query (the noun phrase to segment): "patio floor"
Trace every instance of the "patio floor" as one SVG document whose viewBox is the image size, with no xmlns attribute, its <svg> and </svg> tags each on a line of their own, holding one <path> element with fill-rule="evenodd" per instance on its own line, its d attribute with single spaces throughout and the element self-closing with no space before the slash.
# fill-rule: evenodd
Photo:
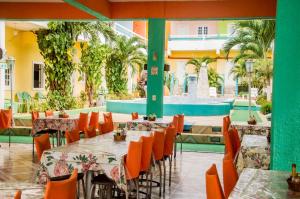
<svg viewBox="0 0 300 199">
<path fill-rule="evenodd" d="M 165 198 L 180 199 L 205 198 L 205 171 L 210 167 L 212 163 L 216 163 L 218 168 L 220 178 L 222 178 L 221 164 L 222 162 L 223 154 L 206 153 L 184 152 L 182 154 L 178 153 L 175 167 L 173 167 L 172 176 L 172 184 L 170 188 L 167 185 L 166 189 Z M 32 162 L 31 144 L 14 144 L 9 148 L 7 143 L 1 143 L 0 154 L 0 181 L 10 181 L 33 182 L 36 169 L 38 165 Z M 152 198 L 159 198 L 158 193 L 158 189 L 154 187 Z"/>
</svg>

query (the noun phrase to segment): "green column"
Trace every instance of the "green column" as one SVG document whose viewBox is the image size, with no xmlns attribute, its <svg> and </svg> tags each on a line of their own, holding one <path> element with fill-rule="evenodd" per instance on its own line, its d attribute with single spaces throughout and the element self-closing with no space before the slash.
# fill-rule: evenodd
<svg viewBox="0 0 300 199">
<path fill-rule="evenodd" d="M 165 19 L 149 19 L 148 24 L 148 59 L 147 63 L 148 67 L 147 69 L 148 73 L 147 86 L 147 115 L 155 113 L 158 118 L 163 117 L 163 100 L 164 68 L 164 62 L 165 40 Z"/>
<path fill-rule="evenodd" d="M 300 18 L 299 12 L 300 8 L 300 0 L 277 0 L 276 32 L 275 47 L 274 79 L 273 88 L 273 109 L 272 118 L 271 147 L 271 168 L 275 170 L 291 170 L 292 163 L 296 163 L 299 169 L 300 163 L 300 82 L 300 33 L 300 28 L 299 24 Z"/>
</svg>

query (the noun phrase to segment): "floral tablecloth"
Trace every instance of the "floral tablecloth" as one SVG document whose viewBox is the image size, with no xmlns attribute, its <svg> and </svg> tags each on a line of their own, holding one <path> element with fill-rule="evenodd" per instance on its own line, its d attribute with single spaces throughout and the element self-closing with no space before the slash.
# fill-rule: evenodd
<svg viewBox="0 0 300 199">
<path fill-rule="evenodd" d="M 290 174 L 288 172 L 274 171 L 269 170 L 251 169 L 244 169 L 240 176 L 238 181 L 235 187 L 231 193 L 228 199 L 296 199 L 300 199 L 300 193 L 293 192 L 288 189 L 288 185 L 286 181 Z"/>
<path fill-rule="evenodd" d="M 129 130 L 150 131 L 154 129 L 164 128 L 168 127 L 168 125 L 172 122 L 162 119 L 163 118 L 159 118 L 154 121 L 150 121 L 141 119 L 134 120 L 127 122 L 127 129 Z"/>
<path fill-rule="evenodd" d="M 252 168 L 269 169 L 270 161 L 270 146 L 267 141 L 267 137 L 265 136 L 251 135 L 245 135 L 243 138 L 240 149 L 239 153 L 238 153 L 236 165 L 238 173 L 239 173 L 245 168 Z"/>
<path fill-rule="evenodd" d="M 30 183 L 20 182 L 0 182 L 0 199 L 13 199 L 15 194 L 17 190 L 21 190 L 22 192 L 22 199 L 43 199 L 44 197 L 44 186 L 42 185 Z"/>
<path fill-rule="evenodd" d="M 33 136 L 38 132 L 45 129 L 49 129 L 61 131 L 70 131 L 74 130 L 77 126 L 78 120 L 78 118 L 59 118 L 56 116 L 52 117 L 42 118 L 36 119 L 33 123 L 33 127 L 32 136 Z"/>
<path fill-rule="evenodd" d="M 269 132 L 270 134 L 271 127 L 271 123 L 269 122 L 259 123 L 255 125 L 250 125 L 246 122 L 232 122 L 231 126 L 236 128 L 238 131 L 240 138 L 243 138 L 244 135 L 261 135 L 268 136 Z"/>
<path fill-rule="evenodd" d="M 143 135 L 148 135 L 152 132 L 146 131 L 128 131 L 126 141 L 116 142 L 113 139 L 113 133 L 106 134 L 87 139 L 82 139 L 74 143 L 51 149 L 44 152 L 41 159 L 41 167 L 37 173 L 37 179 L 40 184 L 45 183 L 48 177 L 56 177 L 70 174 L 76 167 L 79 172 L 86 172 L 90 170 L 95 171 L 104 171 L 107 176 L 115 181 L 118 186 L 124 190 L 127 190 L 124 166 L 124 157 L 127 152 L 129 143 L 131 141 L 137 141 Z"/>
</svg>

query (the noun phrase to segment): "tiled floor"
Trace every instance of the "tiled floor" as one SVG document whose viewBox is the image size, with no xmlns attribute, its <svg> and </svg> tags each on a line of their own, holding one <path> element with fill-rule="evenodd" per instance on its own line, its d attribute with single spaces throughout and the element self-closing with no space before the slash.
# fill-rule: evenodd
<svg viewBox="0 0 300 199">
<path fill-rule="evenodd" d="M 210 167 L 212 163 L 216 163 L 218 168 L 220 178 L 222 178 L 221 163 L 223 154 L 202 153 L 187 152 L 183 152 L 181 156 L 178 152 L 175 166 L 173 168 L 171 188 L 167 186 L 165 195 L 161 198 L 183 199 L 206 198 L 205 193 L 205 171 Z M 0 154 L 0 181 L 14 181 L 33 182 L 36 169 L 38 165 L 32 162 L 31 149 L 31 145 L 21 144 L 14 144 L 9 148 L 7 144 L 1 143 Z M 158 188 L 153 188 L 153 198 L 158 198 Z"/>
</svg>

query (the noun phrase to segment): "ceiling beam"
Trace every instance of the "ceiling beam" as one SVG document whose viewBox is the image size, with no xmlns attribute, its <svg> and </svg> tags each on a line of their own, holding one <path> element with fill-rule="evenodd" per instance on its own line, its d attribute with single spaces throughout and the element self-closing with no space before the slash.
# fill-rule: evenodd
<svg viewBox="0 0 300 199">
<path fill-rule="evenodd" d="M 177 19 L 229 19 L 236 18 L 234 19 L 253 18 L 274 18 L 276 15 L 276 0 L 226 0 L 222 1 L 183 1 L 139 2 L 111 2 L 111 18 L 114 19 L 156 18 Z"/>
<path fill-rule="evenodd" d="M 9 2 L 0 2 L 0 19 L 11 20 L 95 20 L 95 17 L 72 6 L 66 3 L 31 3 Z"/>
<path fill-rule="evenodd" d="M 110 13 L 111 11 L 110 2 L 107 0 L 69 0 L 63 0 L 67 3 L 87 13 L 96 17 L 101 20 L 107 20 L 109 19 L 111 14 Z"/>
</svg>

